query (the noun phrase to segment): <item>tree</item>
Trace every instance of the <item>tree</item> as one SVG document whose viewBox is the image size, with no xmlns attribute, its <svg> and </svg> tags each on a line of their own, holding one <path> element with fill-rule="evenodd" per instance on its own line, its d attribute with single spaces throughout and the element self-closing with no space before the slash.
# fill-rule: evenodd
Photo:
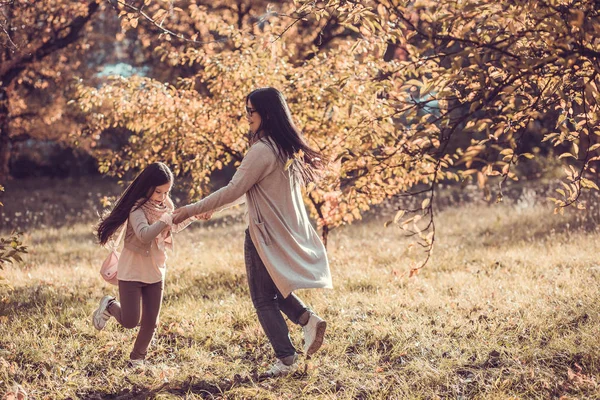
<svg viewBox="0 0 600 400">
<path fill-rule="evenodd" d="M 373 205 L 402 193 L 422 195 L 419 208 L 399 211 L 393 221 L 418 236 L 426 250 L 431 250 L 434 240 L 433 199 L 439 182 L 476 180 L 483 187 L 499 183 L 498 202 L 502 199 L 502 182 L 518 179 L 516 164 L 533 156 L 523 145 L 538 137 L 560 150 L 566 177 L 555 203 L 557 213 L 570 205 L 585 206 L 578 201 L 582 189 L 596 189 L 594 164 L 598 159 L 598 41 L 598 7 L 594 2 L 557 0 L 508 2 L 431 0 L 418 1 L 386 0 L 344 2 L 332 1 L 295 1 L 295 10 L 283 5 L 253 18 L 239 19 L 237 26 L 219 12 L 198 12 L 193 8 L 177 11 L 191 21 L 185 33 L 163 32 L 163 41 L 155 50 L 169 65 L 190 65 L 198 68 L 178 82 L 166 83 L 138 78 L 114 81 L 99 90 L 80 87 L 80 106 L 89 114 L 97 135 L 110 126 L 124 126 L 134 132 L 122 158 L 106 154 L 105 169 L 140 167 L 152 160 L 170 158 L 178 172 L 190 172 L 197 187 L 196 196 L 204 192 L 210 171 L 231 160 L 239 160 L 245 147 L 242 107 L 245 94 L 257 86 L 278 86 L 287 96 L 299 124 L 310 140 L 335 162 L 318 187 L 307 192 L 307 200 L 326 235 L 330 228 L 353 221 Z M 195 42 L 195 30 L 201 20 L 211 18 L 201 42 Z M 142 18 L 138 8 L 129 17 L 160 28 L 152 16 Z M 118 99 L 125 99 L 130 108 L 122 109 Z M 193 40 L 178 43 L 178 34 Z M 419 184 L 426 189 L 408 192 Z M 326 45 L 317 46 L 324 36 Z M 401 51 L 402 57 L 389 56 Z"/>
<path fill-rule="evenodd" d="M 0 269 L 3 269 L 5 263 L 9 263 L 18 262 L 22 262 L 21 254 L 27 253 L 26 248 L 21 241 L 20 234 L 15 233 L 8 238 L 0 238 Z"/>
<path fill-rule="evenodd" d="M 559 159 L 564 161 L 565 180 L 554 201 L 558 213 L 570 205 L 584 207 L 578 200 L 583 189 L 597 189 L 595 163 L 599 160 L 598 149 L 598 73 L 600 69 L 599 16 L 600 8 L 597 2 L 570 0 L 492 2 L 480 0 L 454 1 L 382 1 L 340 3 L 336 1 L 314 2 L 296 1 L 300 9 L 324 17 L 335 14 L 341 19 L 351 19 L 368 41 L 376 36 L 389 45 L 402 47 L 406 52 L 406 60 L 399 63 L 398 74 L 389 77 L 400 90 L 385 92 L 387 104 L 395 104 L 407 129 L 404 138 L 412 142 L 425 144 L 413 149 L 415 163 L 429 162 L 434 165 L 427 178 L 432 199 L 436 184 L 445 179 L 463 180 L 475 174 L 482 187 L 495 178 L 500 184 L 497 200 L 502 201 L 502 181 L 518 178 L 514 168 L 520 160 L 532 158 L 533 154 L 523 151 L 523 143 L 536 134 L 560 150 Z M 472 139 L 466 148 L 456 145 L 466 134 Z M 422 114 L 422 109 L 434 105 L 440 112 Z M 425 212 L 431 213 L 431 202 L 426 202 Z M 426 245 L 433 243 L 428 236 L 422 236 Z M 378 160 L 373 152 L 368 158 Z M 398 216 L 397 223 L 407 223 Z"/>
<path fill-rule="evenodd" d="M 247 146 L 245 127 L 242 121 L 245 97 L 252 89 L 262 86 L 274 86 L 283 90 L 293 110 L 293 114 L 312 145 L 318 148 L 333 162 L 318 186 L 309 189 L 306 199 L 326 238 L 330 229 L 360 218 L 363 211 L 421 180 L 418 171 L 406 171 L 409 159 L 400 149 L 405 144 L 399 140 L 391 118 L 386 118 L 367 130 L 355 129 L 360 123 L 381 112 L 392 114 L 393 110 L 379 94 L 390 89 L 388 80 L 382 79 L 375 85 L 368 84 L 369 73 L 355 74 L 362 62 L 379 66 L 380 71 L 392 70 L 377 54 L 376 44 L 364 43 L 358 48 L 345 39 L 346 28 L 342 27 L 333 53 L 323 52 L 311 44 L 302 58 L 298 51 L 308 48 L 299 37 L 311 43 L 316 35 L 304 35 L 305 26 L 290 26 L 289 18 L 274 18 L 267 24 L 244 25 L 242 31 L 223 18 L 213 24 L 220 27 L 216 36 L 226 36 L 233 44 L 216 51 L 212 46 L 187 48 L 183 53 L 169 43 L 156 49 L 170 65 L 197 65 L 197 73 L 170 86 L 146 77 L 116 78 L 100 89 L 81 85 L 78 102 L 89 118 L 91 129 L 87 134 L 97 137 L 111 127 L 123 127 L 133 132 L 129 142 L 120 152 L 98 151 L 103 171 L 122 173 L 130 168 L 140 168 L 150 162 L 161 160 L 170 162 L 176 173 L 189 174 L 196 185 L 191 194 L 200 195 L 206 192 L 211 173 L 232 161 L 240 161 Z M 376 165 L 363 155 L 377 152 L 379 157 L 387 160 Z M 369 47 L 372 53 L 368 55 L 363 47 Z M 357 59 L 358 50 L 362 50 L 361 60 Z M 333 32 L 328 44 L 333 45 Z"/>
<path fill-rule="evenodd" d="M 85 2 L 55 1 L 34 2 L 23 0 L 12 0 L 0 2 L 0 45 L 2 49 L 0 53 L 0 181 L 8 178 L 8 166 L 12 141 L 25 139 L 37 131 L 48 133 L 49 129 L 39 128 L 40 123 L 46 126 L 56 124 L 66 111 L 66 100 L 62 100 L 60 93 L 64 93 L 66 84 L 73 76 L 73 71 L 84 70 L 90 65 L 83 65 L 75 55 L 88 49 L 88 45 L 79 41 L 89 26 L 90 20 L 102 10 L 100 3 L 92 0 Z M 49 96 L 52 101 L 43 105 L 36 101 L 42 91 L 48 88 L 58 89 L 54 93 L 46 92 L 41 96 Z"/>
<path fill-rule="evenodd" d="M 136 68 L 142 68 L 148 75 L 163 81 L 196 73 L 193 67 L 186 66 L 156 69 L 152 68 L 160 56 L 153 51 L 159 42 L 165 42 L 162 25 L 171 20 L 177 21 L 171 33 L 198 28 L 198 34 L 207 32 L 210 25 L 207 10 L 221 9 L 236 26 L 244 19 L 251 18 L 250 10 L 262 3 L 238 1 L 196 2 L 193 6 L 195 21 L 180 13 L 178 6 L 189 2 L 160 2 L 167 7 L 161 10 L 157 2 L 145 4 L 141 1 L 98 0 L 83 2 L 56 0 L 49 2 L 32 2 L 24 0 L 0 1 L 0 43 L 2 47 L 1 64 L 2 94 L 0 148 L 0 181 L 7 178 L 12 145 L 32 139 L 66 144 L 70 134 L 83 128 L 78 117 L 67 105 L 75 79 L 82 79 L 91 85 L 97 85 L 101 79 L 96 75 L 106 66 L 117 62 Z M 156 24 L 136 24 L 147 13 L 154 15 Z M 181 49 L 181 42 L 170 44 L 175 49 Z M 78 148 L 84 148 L 87 143 L 78 143 Z M 128 31 L 134 24 L 138 29 Z M 137 10 L 136 15 L 127 11 Z M 222 42 L 217 39 L 213 46 Z"/>
</svg>

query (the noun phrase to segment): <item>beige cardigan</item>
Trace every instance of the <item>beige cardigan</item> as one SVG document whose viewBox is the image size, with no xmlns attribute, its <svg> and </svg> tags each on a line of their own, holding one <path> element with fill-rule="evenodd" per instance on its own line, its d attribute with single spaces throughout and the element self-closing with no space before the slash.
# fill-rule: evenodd
<svg viewBox="0 0 600 400">
<path fill-rule="evenodd" d="M 249 215 L 249 229 L 252 240 L 273 281 L 281 293 L 285 297 L 295 290 L 305 288 L 332 288 L 332 281 L 325 247 L 310 222 L 304 205 L 300 187 L 292 178 L 291 169 L 285 170 L 284 164 L 276 154 L 274 141 L 267 139 L 263 139 L 251 146 L 229 184 L 198 202 L 184 207 L 187 217 L 215 210 L 223 206 L 234 202 L 245 194 Z"/>
<path fill-rule="evenodd" d="M 118 263 L 117 279 L 124 281 L 134 281 L 152 284 L 164 280 L 166 268 L 166 253 L 157 247 L 156 238 L 168 225 L 164 222 L 159 220 L 150 225 L 143 210 L 139 208 L 134 211 L 130 212 L 126 229 L 123 252 L 121 252 Z"/>
</svg>

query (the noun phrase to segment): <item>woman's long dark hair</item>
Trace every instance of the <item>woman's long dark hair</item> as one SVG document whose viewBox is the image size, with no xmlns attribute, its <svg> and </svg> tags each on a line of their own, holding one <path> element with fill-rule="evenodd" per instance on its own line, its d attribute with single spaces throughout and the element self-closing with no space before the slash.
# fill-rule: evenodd
<svg viewBox="0 0 600 400">
<path fill-rule="evenodd" d="M 261 125 L 258 130 L 274 140 L 277 146 L 279 155 L 284 163 L 301 150 L 303 154 L 303 159 L 293 163 L 294 172 L 298 174 L 304 184 L 314 181 L 318 175 L 318 171 L 322 169 L 326 163 L 324 156 L 319 152 L 309 147 L 299 129 L 294 125 L 289 108 L 281 92 L 271 87 L 255 89 L 246 97 L 246 106 L 249 99 L 254 109 L 261 116 Z"/>
<path fill-rule="evenodd" d="M 102 219 L 97 228 L 97 234 L 100 244 L 105 245 L 118 228 L 126 221 L 134 206 L 137 208 L 141 207 L 150 197 L 157 186 L 160 186 L 173 181 L 173 174 L 167 165 L 161 162 L 150 164 L 137 176 L 120 197 L 109 215 Z"/>
</svg>

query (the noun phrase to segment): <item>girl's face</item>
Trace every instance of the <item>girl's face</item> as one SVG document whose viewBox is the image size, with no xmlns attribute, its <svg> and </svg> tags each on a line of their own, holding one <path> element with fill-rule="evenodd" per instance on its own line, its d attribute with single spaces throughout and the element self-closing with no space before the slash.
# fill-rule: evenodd
<svg viewBox="0 0 600 400">
<path fill-rule="evenodd" d="M 162 204 L 166 199 L 168 197 L 172 187 L 172 182 L 168 182 L 168 183 L 156 187 L 150 196 L 150 200 Z"/>
<path fill-rule="evenodd" d="M 262 120 L 260 115 L 258 113 L 254 108 L 250 100 L 248 100 L 246 106 L 246 118 L 249 124 L 250 133 L 254 134 L 257 132 L 261 125 Z"/>
</svg>

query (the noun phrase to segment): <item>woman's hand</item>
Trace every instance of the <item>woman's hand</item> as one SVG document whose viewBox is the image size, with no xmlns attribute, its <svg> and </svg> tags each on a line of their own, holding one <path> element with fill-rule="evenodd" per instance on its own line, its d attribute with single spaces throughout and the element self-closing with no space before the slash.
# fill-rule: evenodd
<svg viewBox="0 0 600 400">
<path fill-rule="evenodd" d="M 213 213 L 212 211 L 210 212 L 208 212 L 193 216 L 194 219 L 199 220 L 208 220 L 212 217 Z"/>
<path fill-rule="evenodd" d="M 187 209 L 184 207 L 180 207 L 173 212 L 173 218 L 172 223 L 174 224 L 178 224 L 182 222 L 189 217 Z"/>
</svg>

